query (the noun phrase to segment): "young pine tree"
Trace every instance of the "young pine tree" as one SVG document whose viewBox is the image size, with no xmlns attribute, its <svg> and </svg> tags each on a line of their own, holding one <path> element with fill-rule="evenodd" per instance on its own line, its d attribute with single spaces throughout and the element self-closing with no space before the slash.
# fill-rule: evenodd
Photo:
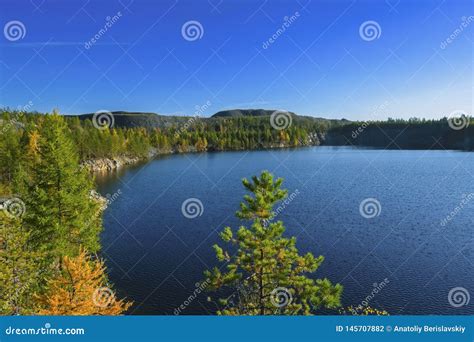
<svg viewBox="0 0 474 342">
<path fill-rule="evenodd" d="M 33 160 L 30 170 L 29 188 L 25 197 L 26 209 L 25 222 L 30 232 L 30 238 L 33 247 L 46 252 L 58 262 L 64 255 L 77 255 L 81 245 L 91 252 L 99 250 L 99 233 L 101 229 L 101 219 L 98 205 L 90 196 L 90 192 L 93 187 L 92 181 L 86 170 L 80 170 L 77 152 L 72 140 L 64 118 L 57 114 L 45 116 L 39 128 L 36 136 L 35 149 L 37 155 Z"/>
<path fill-rule="evenodd" d="M 229 226 L 221 234 L 222 240 L 236 247 L 236 254 L 232 256 L 218 245 L 214 245 L 218 260 L 227 263 L 225 273 L 216 267 L 211 271 L 206 271 L 205 275 L 210 283 L 209 289 L 215 291 L 227 288 L 234 293 L 230 296 L 218 302 L 225 307 L 217 312 L 226 315 L 308 315 L 323 307 L 334 308 L 340 306 L 340 298 L 342 291 L 342 286 L 338 284 L 334 285 L 327 279 L 313 279 L 306 276 L 316 271 L 323 261 L 323 256 L 315 257 L 310 253 L 300 255 L 296 246 L 296 239 L 283 237 L 285 229 L 281 221 L 272 222 L 274 205 L 287 196 L 287 191 L 281 189 L 282 179 L 273 180 L 273 176 L 267 171 L 263 171 L 260 177 L 253 176 L 252 181 L 243 180 L 243 185 L 254 196 L 246 195 L 237 214 L 240 219 L 253 221 L 250 227 L 241 226 L 235 235 Z"/>
<path fill-rule="evenodd" d="M 76 257 L 64 257 L 59 275 L 49 280 L 48 285 L 48 291 L 37 298 L 40 308 L 38 314 L 43 315 L 119 315 L 126 311 L 133 303 L 122 300 L 118 300 L 115 296 L 115 294 L 107 285 L 104 262 L 100 260 L 93 260 L 87 254 L 85 250 L 82 249 Z"/>
</svg>

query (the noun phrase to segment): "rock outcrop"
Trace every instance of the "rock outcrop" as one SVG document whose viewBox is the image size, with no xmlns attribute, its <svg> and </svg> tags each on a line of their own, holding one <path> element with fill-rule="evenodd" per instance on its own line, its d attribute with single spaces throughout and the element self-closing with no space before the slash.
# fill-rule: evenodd
<svg viewBox="0 0 474 342">
<path fill-rule="evenodd" d="M 102 158 L 90 159 L 85 161 L 81 163 L 81 167 L 85 168 L 91 172 L 108 172 L 116 170 L 126 165 L 130 165 L 138 163 L 141 159 L 137 157 L 131 157 L 121 156 L 123 157 L 106 158 Z"/>
</svg>

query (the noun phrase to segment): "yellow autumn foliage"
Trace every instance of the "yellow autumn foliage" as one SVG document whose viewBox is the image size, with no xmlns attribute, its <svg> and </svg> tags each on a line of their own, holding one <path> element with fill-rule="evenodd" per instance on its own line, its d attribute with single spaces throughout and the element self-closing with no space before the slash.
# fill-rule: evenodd
<svg viewBox="0 0 474 342">
<path fill-rule="evenodd" d="M 59 275 L 48 281 L 48 290 L 43 296 L 38 296 L 38 300 L 42 309 L 37 313 L 41 315 L 121 315 L 133 304 L 123 299 L 117 299 L 114 292 L 107 286 L 104 261 L 100 260 L 93 260 L 83 248 L 77 257 L 64 257 L 62 262 L 61 271 Z"/>
</svg>

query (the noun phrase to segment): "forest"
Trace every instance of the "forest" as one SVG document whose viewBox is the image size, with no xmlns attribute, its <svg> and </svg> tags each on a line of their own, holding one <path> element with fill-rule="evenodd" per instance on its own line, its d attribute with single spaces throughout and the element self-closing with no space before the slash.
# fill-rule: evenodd
<svg viewBox="0 0 474 342">
<path fill-rule="evenodd" d="M 255 117 L 223 118 L 211 120 L 196 119 L 191 117 L 180 124 L 174 124 L 167 127 L 110 127 L 98 129 L 94 126 L 93 121 L 88 119 L 82 120 L 78 117 L 65 117 L 65 123 L 68 128 L 67 134 L 73 141 L 80 160 L 97 158 L 122 156 L 145 157 L 150 153 L 191 152 L 256 149 L 261 148 L 306 146 L 319 144 L 317 133 L 327 131 L 327 123 L 318 121 L 294 120 L 293 125 L 283 130 L 277 130 L 272 127 L 267 117 Z M 26 136 L 21 139 L 18 128 L 23 128 L 28 131 L 36 132 L 34 127 L 43 123 L 47 116 L 39 114 L 4 111 L 1 118 L 5 124 L 1 135 L 10 134 L 9 139 L 25 140 Z M 7 164 L 10 160 L 1 158 Z"/>
</svg>

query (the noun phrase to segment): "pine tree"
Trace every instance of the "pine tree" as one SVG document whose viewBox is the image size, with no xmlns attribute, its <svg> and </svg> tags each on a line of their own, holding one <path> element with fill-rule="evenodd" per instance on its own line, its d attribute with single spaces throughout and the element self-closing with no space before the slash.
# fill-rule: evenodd
<svg viewBox="0 0 474 342">
<path fill-rule="evenodd" d="M 254 195 L 245 196 L 236 215 L 243 220 L 253 220 L 250 229 L 242 225 L 235 235 L 230 227 L 226 227 L 220 235 L 223 241 L 236 247 L 237 251 L 233 256 L 218 245 L 213 245 L 218 260 L 227 263 L 225 273 L 216 267 L 211 271 L 206 271 L 205 275 L 210 283 L 209 289 L 215 291 L 229 288 L 234 291 L 232 296 L 219 300 L 219 304 L 224 306 L 217 313 L 227 315 L 286 315 L 311 314 L 320 308 L 335 308 L 339 306 L 342 286 L 338 284 L 334 285 L 327 279 L 312 279 L 306 275 L 315 272 L 324 260 L 322 256 L 316 258 L 310 253 L 300 255 L 296 246 L 296 239 L 282 237 L 285 230 L 282 221 L 272 222 L 274 205 L 287 196 L 287 191 L 280 188 L 283 182 L 281 178 L 274 181 L 273 176 L 267 171 L 263 171 L 260 177 L 253 177 L 251 181 L 243 180 L 244 187 Z"/>
<path fill-rule="evenodd" d="M 37 288 L 39 275 L 40 272 L 38 267 L 37 260 L 40 255 L 32 250 L 28 247 L 28 233 L 22 228 L 20 219 L 8 216 L 4 213 L 0 211 L 0 315 L 17 315 L 32 314 L 34 306 L 33 303 L 33 294 Z"/>
<path fill-rule="evenodd" d="M 80 170 L 77 152 L 70 137 L 68 128 L 63 117 L 57 114 L 53 114 L 45 117 L 38 131 L 37 144 L 37 160 L 31 168 L 30 185 L 25 200 L 27 209 L 25 217 L 25 221 L 30 232 L 30 236 L 33 247 L 46 252 L 58 260 L 64 255 L 77 255 L 80 244 L 92 252 L 99 250 L 99 240 L 98 236 L 101 229 L 101 222 L 99 206 L 90 196 L 90 192 L 93 187 L 92 179 L 86 170 Z"/>
<path fill-rule="evenodd" d="M 133 303 L 117 299 L 114 292 L 108 286 L 104 262 L 100 260 L 94 260 L 82 249 L 76 257 L 72 257 L 64 256 L 60 274 L 48 282 L 48 291 L 43 295 L 37 298 L 39 304 L 42 308 L 37 313 L 41 315 L 119 315 L 125 312 Z"/>
<path fill-rule="evenodd" d="M 21 157 L 20 138 L 21 138 L 20 129 L 17 125 L 17 122 L 7 113 L 5 113 L 0 123 L 0 180 L 5 183 L 12 183 L 19 166 Z"/>
</svg>

